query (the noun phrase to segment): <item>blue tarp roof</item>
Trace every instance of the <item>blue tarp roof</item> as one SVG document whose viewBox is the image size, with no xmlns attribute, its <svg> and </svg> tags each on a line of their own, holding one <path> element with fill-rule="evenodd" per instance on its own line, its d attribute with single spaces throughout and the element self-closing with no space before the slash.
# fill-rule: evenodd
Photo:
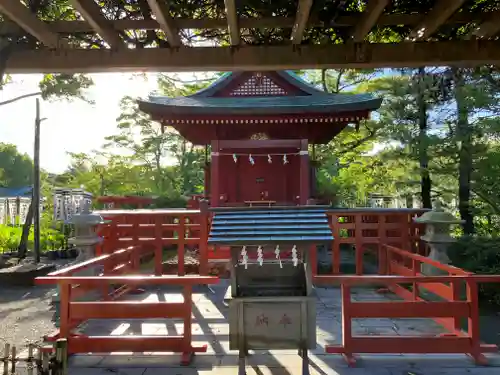
<svg viewBox="0 0 500 375">
<path fill-rule="evenodd" d="M 16 188 L 12 188 L 0 187 L 0 197 L 21 197 L 30 196 L 32 192 L 32 186 L 26 186 L 24 187 Z"/>
</svg>

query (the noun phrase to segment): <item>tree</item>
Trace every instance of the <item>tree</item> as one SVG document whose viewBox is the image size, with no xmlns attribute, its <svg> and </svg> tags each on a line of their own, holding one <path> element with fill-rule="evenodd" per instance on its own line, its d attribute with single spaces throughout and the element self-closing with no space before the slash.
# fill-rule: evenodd
<svg viewBox="0 0 500 375">
<path fill-rule="evenodd" d="M 0 143 L 0 182 L 3 186 L 10 187 L 22 187 L 31 185 L 33 176 L 33 162 L 27 154 L 21 154 L 15 145 L 3 143 Z"/>
<path fill-rule="evenodd" d="M 163 168 L 163 163 L 166 156 L 166 150 L 169 139 L 169 135 L 159 123 L 153 121 L 144 113 L 138 109 L 138 105 L 135 99 L 129 96 L 125 96 L 120 103 L 121 114 L 117 119 L 118 134 L 106 137 L 107 144 L 105 145 L 105 149 L 117 148 L 126 151 L 131 162 L 138 163 L 144 167 L 148 172 L 150 180 L 154 182 L 154 194 L 161 194 L 167 187 L 167 183 L 170 179 Z"/>
<path fill-rule="evenodd" d="M 41 96 L 44 100 L 57 99 L 65 99 L 67 100 L 75 98 L 88 101 L 84 95 L 84 90 L 93 85 L 92 79 L 85 75 L 81 74 L 68 75 L 66 74 L 45 74 L 39 84 L 39 91 L 34 92 L 22 95 L 2 101 L 0 101 L 0 106 L 7 105 L 26 98 L 37 96 Z M 0 89 L 3 87 L 0 83 Z"/>
</svg>

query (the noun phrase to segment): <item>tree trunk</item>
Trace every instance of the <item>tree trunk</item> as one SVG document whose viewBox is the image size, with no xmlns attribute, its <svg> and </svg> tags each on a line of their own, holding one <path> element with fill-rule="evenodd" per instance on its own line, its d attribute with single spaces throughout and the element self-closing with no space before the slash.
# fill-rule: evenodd
<svg viewBox="0 0 500 375">
<path fill-rule="evenodd" d="M 34 198 L 32 193 L 32 198 L 26 217 L 26 219 L 23 225 L 22 233 L 20 241 L 18 248 L 18 255 L 20 259 L 24 259 L 26 257 L 27 253 L 27 247 L 29 234 L 33 219 L 33 208 Z"/>
<path fill-rule="evenodd" d="M 457 138 L 459 158 L 459 189 L 458 193 L 459 203 L 459 210 L 461 218 L 464 222 L 463 227 L 464 234 L 471 235 L 475 232 L 474 228 L 473 215 L 471 207 L 471 178 L 473 163 L 471 148 L 472 146 L 472 130 L 468 120 L 469 113 L 465 99 L 465 85 L 463 71 L 457 68 L 452 68 L 453 76 L 455 83 L 455 98 L 457 109 Z"/>
<path fill-rule="evenodd" d="M 418 71 L 418 92 L 417 97 L 419 120 L 419 135 L 418 139 L 419 147 L 419 158 L 421 182 L 421 199 L 423 208 L 432 208 L 431 191 L 432 183 L 429 171 L 428 159 L 428 124 L 427 105 L 425 95 L 425 67 L 420 67 Z"/>
</svg>

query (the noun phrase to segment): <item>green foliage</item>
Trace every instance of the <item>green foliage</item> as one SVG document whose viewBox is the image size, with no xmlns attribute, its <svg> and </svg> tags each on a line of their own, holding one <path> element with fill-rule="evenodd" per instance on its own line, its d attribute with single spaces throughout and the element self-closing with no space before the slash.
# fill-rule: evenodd
<svg viewBox="0 0 500 375">
<path fill-rule="evenodd" d="M 463 237 L 456 243 L 451 245 L 448 253 L 451 259 L 453 265 L 471 272 L 482 274 L 489 274 L 500 275 L 500 238 L 470 237 Z M 496 284 L 493 283 L 489 284 L 480 284 L 480 293 L 483 299 L 500 306 L 500 287 Z"/>
<path fill-rule="evenodd" d="M 0 101 L 0 106 L 6 105 L 31 97 L 40 96 L 46 100 L 62 99 L 66 100 L 79 99 L 93 103 L 84 96 L 85 90 L 93 85 L 92 79 L 85 75 L 81 74 L 68 75 L 66 74 L 45 74 L 39 84 L 40 91 L 25 94 L 2 101 Z M 10 82 L 10 78 L 8 79 L 3 78 L 3 80 L 0 84 L 0 91 L 6 83 Z"/>
<path fill-rule="evenodd" d="M 13 227 L 5 225 L 0 225 L 0 252 L 13 251 L 17 250 L 21 238 L 22 230 L 22 226 Z M 42 228 L 40 235 L 40 241 L 41 251 L 45 251 L 55 249 L 61 249 L 65 243 L 65 235 L 56 229 L 46 228 Z M 33 243 L 34 239 L 33 234 L 33 229 L 31 229 L 28 239 L 28 249 L 33 248 Z"/>
<path fill-rule="evenodd" d="M 42 99 L 55 99 L 53 98 L 69 100 L 77 98 L 85 101 L 90 102 L 84 95 L 84 90 L 87 89 L 93 85 L 92 79 L 85 75 L 81 74 L 75 74 L 71 75 L 65 74 L 46 74 L 40 82 L 39 85 L 41 92 Z"/>
<path fill-rule="evenodd" d="M 0 143 L 0 186 L 15 188 L 31 185 L 33 172 L 33 163 L 30 157 L 26 154 L 21 154 L 15 145 L 10 144 Z"/>
</svg>

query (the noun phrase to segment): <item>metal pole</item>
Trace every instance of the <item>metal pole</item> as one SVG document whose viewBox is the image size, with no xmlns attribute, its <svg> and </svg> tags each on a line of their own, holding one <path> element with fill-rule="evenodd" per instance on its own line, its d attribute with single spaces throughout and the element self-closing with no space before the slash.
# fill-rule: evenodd
<svg viewBox="0 0 500 375">
<path fill-rule="evenodd" d="M 36 102 L 35 134 L 34 145 L 34 165 L 33 192 L 32 196 L 33 200 L 34 234 L 34 247 L 35 261 L 36 263 L 40 262 L 40 126 L 41 122 L 40 113 L 40 101 L 37 97 Z"/>
</svg>

